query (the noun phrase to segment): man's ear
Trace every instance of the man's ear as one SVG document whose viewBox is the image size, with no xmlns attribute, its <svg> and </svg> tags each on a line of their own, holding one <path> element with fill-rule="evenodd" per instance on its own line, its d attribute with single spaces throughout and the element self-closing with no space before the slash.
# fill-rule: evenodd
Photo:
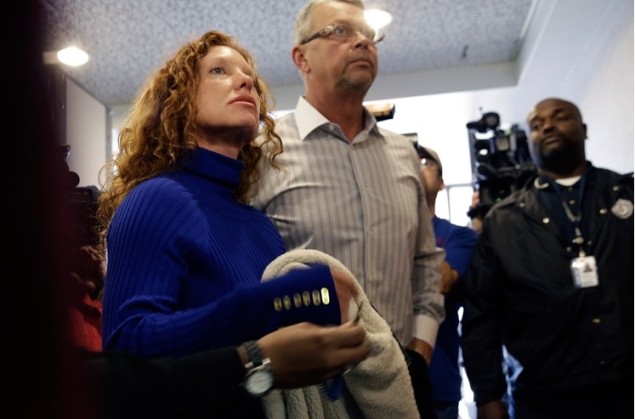
<svg viewBox="0 0 635 419">
<path fill-rule="evenodd" d="M 292 60 L 294 64 L 302 74 L 308 72 L 309 68 L 308 63 L 302 50 L 299 46 L 294 46 L 292 50 Z"/>
<path fill-rule="evenodd" d="M 582 127 L 584 134 L 584 139 L 586 140 L 588 138 L 587 133 L 587 125 L 583 123 L 582 126 Z"/>
<path fill-rule="evenodd" d="M 444 189 L 445 188 L 445 184 L 443 179 L 444 178 L 440 177 L 438 183 L 438 190 L 440 191 Z"/>
</svg>

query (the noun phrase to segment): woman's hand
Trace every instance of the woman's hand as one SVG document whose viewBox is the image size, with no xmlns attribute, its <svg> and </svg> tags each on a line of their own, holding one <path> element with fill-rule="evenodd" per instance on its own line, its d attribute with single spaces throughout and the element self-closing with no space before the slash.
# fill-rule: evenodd
<svg viewBox="0 0 635 419">
<path fill-rule="evenodd" d="M 349 322 L 339 326 L 331 327 L 326 327 L 304 322 L 282 328 L 263 337 L 257 341 L 265 356 L 270 359 L 270 367 L 276 380 L 276 386 L 283 388 L 294 388 L 321 383 L 343 372 L 347 369 L 365 359 L 370 354 L 365 330 L 362 326 Z"/>
</svg>

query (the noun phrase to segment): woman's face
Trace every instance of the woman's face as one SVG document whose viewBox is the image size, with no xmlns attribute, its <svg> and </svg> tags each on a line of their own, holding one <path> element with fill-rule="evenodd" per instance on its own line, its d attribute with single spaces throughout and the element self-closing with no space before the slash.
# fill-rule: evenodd
<svg viewBox="0 0 635 419">
<path fill-rule="evenodd" d="M 199 75 L 200 81 L 196 97 L 197 112 L 196 120 L 200 130 L 198 140 L 200 146 L 216 149 L 220 146 L 229 146 L 238 150 L 257 136 L 259 129 L 259 116 L 260 106 L 259 97 L 254 84 L 254 71 L 240 53 L 228 46 L 213 46 L 201 60 L 199 64 Z"/>
</svg>

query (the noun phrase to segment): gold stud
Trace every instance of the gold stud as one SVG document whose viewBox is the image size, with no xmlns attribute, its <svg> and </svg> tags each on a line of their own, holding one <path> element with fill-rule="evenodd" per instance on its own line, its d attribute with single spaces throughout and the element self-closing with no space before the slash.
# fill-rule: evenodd
<svg viewBox="0 0 635 419">
<path fill-rule="evenodd" d="M 280 298 L 279 297 L 275 297 L 277 298 L 274 298 L 274 308 L 277 312 L 281 311 L 282 307 L 282 302 Z"/>
<path fill-rule="evenodd" d="M 321 287 L 321 292 L 322 302 L 326 305 L 328 305 L 330 302 L 330 294 L 328 288 L 324 287 L 322 289 Z"/>
</svg>

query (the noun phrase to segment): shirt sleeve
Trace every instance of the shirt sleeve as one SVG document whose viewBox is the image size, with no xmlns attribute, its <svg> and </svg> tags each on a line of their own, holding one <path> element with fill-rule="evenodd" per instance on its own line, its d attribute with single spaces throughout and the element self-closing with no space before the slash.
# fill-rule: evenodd
<svg viewBox="0 0 635 419">
<path fill-rule="evenodd" d="M 445 319 L 444 298 L 440 291 L 441 271 L 441 263 L 445 256 L 445 251 L 436 246 L 430 211 L 425 201 L 425 196 L 422 185 L 419 203 L 419 237 L 417 241 L 414 267 L 413 272 L 413 304 L 415 314 L 413 336 L 428 343 L 434 348 L 439 325 Z"/>
<path fill-rule="evenodd" d="M 446 260 L 449 264 L 459 275 L 458 283 L 453 288 L 450 294 L 454 295 L 461 296 L 462 292 L 468 272 L 469 267 L 477 236 L 476 232 L 472 229 L 460 226 L 454 226 L 452 233 L 446 242 L 444 248 L 446 252 Z"/>
</svg>

